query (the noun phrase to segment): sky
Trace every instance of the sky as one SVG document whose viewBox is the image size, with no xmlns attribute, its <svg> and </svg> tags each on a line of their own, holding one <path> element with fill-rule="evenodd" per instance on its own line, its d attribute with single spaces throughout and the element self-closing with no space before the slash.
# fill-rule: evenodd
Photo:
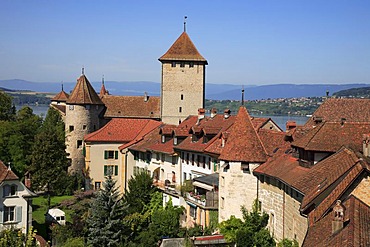
<svg viewBox="0 0 370 247">
<path fill-rule="evenodd" d="M 279 83 L 310 84 L 328 83 L 333 84 L 356 83 L 370 83 L 370 0 L 252 0 L 244 1 L 196 0 L 178 1 L 152 0 L 148 1 L 100 0 L 34 0 L 30 1 L 18 0 L 0 0 L 0 80 L 17 79 L 39 82 L 74 82 L 79 77 L 83 66 L 90 81 L 101 81 L 103 74 L 106 81 L 146 81 L 161 82 L 161 65 L 158 58 L 165 53 L 183 31 L 184 16 L 187 16 L 186 30 L 198 50 L 208 61 L 206 76 L 206 83 L 252 85 L 275 84 Z"/>
</svg>

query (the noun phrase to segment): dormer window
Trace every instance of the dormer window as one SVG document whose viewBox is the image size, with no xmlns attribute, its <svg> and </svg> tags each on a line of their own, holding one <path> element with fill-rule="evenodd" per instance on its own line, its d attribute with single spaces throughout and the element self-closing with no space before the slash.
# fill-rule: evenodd
<svg viewBox="0 0 370 247">
<path fill-rule="evenodd" d="M 192 136 L 192 142 L 197 142 L 198 140 L 198 136 L 194 134 Z"/>
<path fill-rule="evenodd" d="M 165 139 L 165 135 L 162 135 L 161 138 L 161 142 L 164 143 L 165 143 L 166 137 Z"/>
<path fill-rule="evenodd" d="M 243 172 L 244 173 L 250 174 L 250 170 L 249 163 L 247 162 L 242 162 L 241 165 L 241 169 Z"/>
<path fill-rule="evenodd" d="M 178 137 L 174 137 L 174 145 L 177 145 L 177 140 L 178 142 L 177 138 Z"/>
<path fill-rule="evenodd" d="M 11 196 L 15 196 L 17 191 L 17 186 L 15 185 L 4 185 L 3 190 L 3 197 Z"/>
</svg>

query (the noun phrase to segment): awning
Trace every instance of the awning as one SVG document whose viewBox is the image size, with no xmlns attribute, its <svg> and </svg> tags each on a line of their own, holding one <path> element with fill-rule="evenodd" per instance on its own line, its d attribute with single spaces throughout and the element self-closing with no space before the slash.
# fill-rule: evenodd
<svg viewBox="0 0 370 247">
<path fill-rule="evenodd" d="M 148 171 L 149 170 L 153 172 L 161 166 L 156 164 L 151 163 L 148 167 Z"/>
<path fill-rule="evenodd" d="M 211 191 L 215 188 L 213 186 L 202 183 L 195 181 L 193 182 L 193 186 L 202 188 L 207 190 Z"/>
</svg>

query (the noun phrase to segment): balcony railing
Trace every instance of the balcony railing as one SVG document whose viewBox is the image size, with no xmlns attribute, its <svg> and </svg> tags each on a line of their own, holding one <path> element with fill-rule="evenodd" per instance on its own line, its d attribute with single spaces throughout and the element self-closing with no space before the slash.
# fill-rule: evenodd
<svg viewBox="0 0 370 247">
<path fill-rule="evenodd" d="M 191 193 L 186 193 L 186 199 L 197 204 L 204 207 L 218 208 L 218 192 L 209 191 L 204 195 L 197 195 L 190 192 Z"/>
</svg>

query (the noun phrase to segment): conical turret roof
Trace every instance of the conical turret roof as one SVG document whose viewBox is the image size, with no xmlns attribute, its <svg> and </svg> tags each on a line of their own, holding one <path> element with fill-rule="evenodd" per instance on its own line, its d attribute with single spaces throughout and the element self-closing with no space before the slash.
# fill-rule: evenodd
<svg viewBox="0 0 370 247">
<path fill-rule="evenodd" d="M 164 55 L 159 58 L 159 61 L 171 61 L 175 60 L 186 61 L 199 61 L 204 62 L 208 64 L 206 59 L 200 54 L 195 46 L 186 32 L 183 32 L 180 36 L 169 49 Z"/>
<path fill-rule="evenodd" d="M 67 102 L 66 101 L 68 100 L 69 96 L 62 88 L 62 91 L 60 92 L 51 99 L 51 101 Z"/>
<path fill-rule="evenodd" d="M 242 106 L 239 109 L 235 122 L 231 128 L 229 137 L 223 149 L 219 158 L 221 160 L 241 162 L 265 162 L 267 159 L 267 153 L 251 121 L 251 118 L 248 113 L 246 108 Z"/>
<path fill-rule="evenodd" d="M 67 99 L 67 104 L 87 104 L 102 105 L 104 104 L 84 74 L 78 78 L 77 83 L 70 96 L 68 100 Z"/>
</svg>

